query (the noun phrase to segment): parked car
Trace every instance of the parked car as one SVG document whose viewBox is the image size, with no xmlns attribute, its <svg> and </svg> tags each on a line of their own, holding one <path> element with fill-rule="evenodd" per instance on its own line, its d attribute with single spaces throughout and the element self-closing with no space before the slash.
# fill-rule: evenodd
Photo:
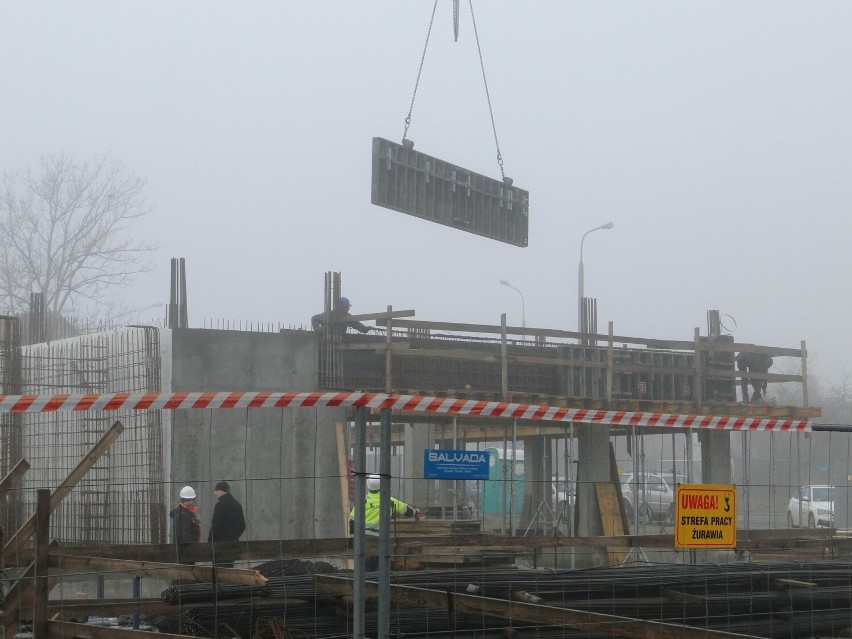
<svg viewBox="0 0 852 639">
<path fill-rule="evenodd" d="M 674 490 L 659 473 L 648 473 L 639 476 L 639 481 L 634 485 L 634 473 L 628 472 L 621 475 L 621 487 L 628 519 L 632 521 L 638 502 L 638 514 L 640 523 L 649 523 L 653 521 L 671 521 L 673 516 Z M 634 489 L 639 495 L 638 501 L 634 494 Z"/>
<path fill-rule="evenodd" d="M 663 478 L 669 486 L 673 489 L 679 484 L 684 484 L 688 483 L 688 479 L 686 475 L 679 473 L 676 475 L 670 472 L 664 472 L 660 474 L 662 474 Z"/>
<path fill-rule="evenodd" d="M 834 487 L 827 485 L 810 485 L 800 487 L 790 499 L 788 505 L 787 519 L 789 528 L 804 526 L 813 528 L 819 526 L 832 527 L 834 523 Z"/>
<path fill-rule="evenodd" d="M 690 483 L 687 476 L 679 473 L 676 475 L 670 472 L 663 472 L 662 475 L 666 483 L 676 492 L 676 488 L 678 484 L 685 484 Z M 675 513 L 676 505 L 674 499 L 670 505 L 664 521 L 673 523 L 675 520 Z"/>
</svg>

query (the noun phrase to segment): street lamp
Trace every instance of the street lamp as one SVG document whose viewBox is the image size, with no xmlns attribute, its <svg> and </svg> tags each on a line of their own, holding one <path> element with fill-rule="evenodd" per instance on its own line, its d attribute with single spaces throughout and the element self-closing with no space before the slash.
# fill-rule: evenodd
<svg viewBox="0 0 852 639">
<path fill-rule="evenodd" d="M 162 302 L 158 302 L 150 305 L 138 311 L 136 320 L 135 325 L 141 325 L 141 315 L 153 309 L 160 308 L 164 307 L 166 305 Z"/>
<path fill-rule="evenodd" d="M 506 280 L 502 278 L 499 283 L 514 290 L 521 296 L 522 304 L 522 328 L 526 328 L 525 317 L 525 302 L 523 293 L 519 289 L 515 287 Z"/>
<path fill-rule="evenodd" d="M 584 276 L 583 253 L 583 244 L 586 236 L 595 231 L 612 229 L 614 225 L 613 221 L 608 223 L 595 227 L 585 232 L 581 238 L 580 247 L 580 255 L 578 271 L 578 331 L 583 333 L 583 323 L 582 319 L 583 315 L 582 311 L 584 295 Z"/>
</svg>

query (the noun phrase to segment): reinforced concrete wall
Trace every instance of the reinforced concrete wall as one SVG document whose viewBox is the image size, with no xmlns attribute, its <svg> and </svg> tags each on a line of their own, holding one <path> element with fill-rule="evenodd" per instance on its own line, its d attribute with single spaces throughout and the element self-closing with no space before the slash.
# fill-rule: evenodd
<svg viewBox="0 0 852 639">
<path fill-rule="evenodd" d="M 336 537 L 346 534 L 346 504 L 342 503 L 337 424 L 345 422 L 346 409 L 296 408 L 290 409 L 209 410 L 175 411 L 167 427 L 165 460 L 170 480 L 168 491 L 174 508 L 181 485 L 190 484 L 197 490 L 202 525 L 202 540 L 206 540 L 215 500 L 212 495 L 216 480 L 227 479 L 232 493 L 243 505 L 248 526 L 243 539 L 280 539 Z M 257 333 L 195 329 L 173 329 L 166 350 L 170 350 L 170 367 L 164 366 L 164 391 L 316 391 L 317 367 L 316 334 L 304 331 L 283 331 L 279 333 Z"/>
</svg>

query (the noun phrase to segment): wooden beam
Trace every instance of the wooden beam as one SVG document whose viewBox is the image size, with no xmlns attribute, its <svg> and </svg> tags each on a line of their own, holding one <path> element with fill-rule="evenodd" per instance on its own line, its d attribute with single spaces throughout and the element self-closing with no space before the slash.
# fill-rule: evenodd
<svg viewBox="0 0 852 639">
<path fill-rule="evenodd" d="M 444 322 L 433 322 L 418 320 L 400 320 L 394 323 L 399 328 L 416 328 L 433 331 L 449 331 L 500 335 L 501 327 L 497 325 L 475 324 Z M 793 348 L 762 346 L 748 343 L 715 342 L 702 346 L 703 350 L 729 352 L 750 351 L 774 356 L 801 357 L 802 348 Z M 694 340 L 670 340 L 614 335 L 612 339 L 613 343 L 637 345 L 666 350 L 694 351 Z M 528 328 L 510 326 L 506 328 L 511 334 L 561 338 L 573 340 L 584 338 L 603 343 L 609 339 L 608 335 L 599 334 L 588 335 L 575 332 L 556 329 Z"/>
<path fill-rule="evenodd" d="M 0 482 L 0 491 L 6 491 L 11 490 L 17 487 L 18 481 L 30 467 L 29 462 L 25 459 L 21 459 Z"/>
<path fill-rule="evenodd" d="M 200 562 L 213 562 L 215 549 L 215 558 L 227 561 L 236 560 L 287 559 L 334 557 L 350 554 L 353 546 L 352 538 L 346 537 L 340 538 L 281 540 L 266 540 L 188 544 L 181 547 L 181 560 Z M 132 558 L 137 560 L 173 563 L 177 561 L 176 544 L 151 544 L 146 545 L 74 546 L 51 548 L 51 555 L 96 557 L 117 559 Z M 15 557 L 9 557 L 8 567 L 25 566 L 34 559 L 33 549 L 24 548 L 19 551 Z"/>
<path fill-rule="evenodd" d="M 259 571 L 244 569 L 164 563 L 123 559 L 77 556 L 64 554 L 60 555 L 51 554 L 50 559 L 50 567 L 61 571 L 72 570 L 83 570 L 93 572 L 122 572 L 131 573 L 136 576 L 147 576 L 164 578 L 206 581 L 241 585 L 264 586 L 269 581 Z"/>
<path fill-rule="evenodd" d="M 49 544 L 50 516 L 50 503 L 51 497 L 49 489 L 38 489 L 37 494 L 36 527 L 35 536 L 36 551 L 35 568 L 35 580 L 33 598 L 33 639 L 47 639 L 47 631 L 46 627 L 47 615 L 49 560 L 48 550 Z"/>
<path fill-rule="evenodd" d="M 345 432 L 345 425 L 341 422 L 335 423 L 336 443 L 336 449 L 338 465 L 338 470 L 340 478 L 339 483 L 341 503 L 341 521 L 348 522 L 349 506 L 349 480 L 351 476 L 348 462 Z M 340 531 L 345 534 L 346 530 Z"/>
<path fill-rule="evenodd" d="M 48 636 L 52 639 L 180 639 L 186 639 L 186 635 L 181 635 L 137 630 L 129 631 L 128 627 L 117 627 L 101 626 L 60 621 L 47 621 Z"/>
<path fill-rule="evenodd" d="M 122 614 L 176 614 L 179 609 L 211 607 L 211 601 L 204 601 L 189 603 L 183 603 L 179 605 L 166 603 L 159 598 L 134 599 L 130 598 L 121 598 L 117 599 L 87 599 L 49 600 L 46 607 L 50 613 L 77 614 L 88 614 L 104 616 L 116 616 Z M 306 600 L 281 597 L 251 597 L 219 600 L 216 604 L 218 608 L 233 607 L 241 607 L 252 604 L 273 605 L 286 605 L 304 603 Z"/>
<path fill-rule="evenodd" d="M 622 520 L 620 502 L 616 490 L 616 485 L 611 482 L 595 482 L 595 487 L 602 527 L 604 534 L 613 537 L 623 537 L 625 533 Z M 620 565 L 627 559 L 628 549 L 624 546 L 611 546 L 606 546 L 608 558 L 610 565 Z"/>
<path fill-rule="evenodd" d="M 431 547 L 488 548 L 502 549 L 509 548 L 555 548 L 619 546 L 657 548 L 674 548 L 674 536 L 672 532 L 664 534 L 584 537 L 551 536 L 541 537 L 512 537 L 495 533 L 445 534 L 425 537 L 402 534 L 394 537 L 394 546 L 404 552 Z M 352 556 L 352 537 L 337 538 L 298 540 L 263 540 L 240 542 L 222 542 L 215 544 L 217 557 L 229 560 L 249 560 L 342 557 Z M 852 549 L 852 537 L 835 537 L 833 528 L 753 530 L 737 529 L 737 547 L 741 549 L 786 549 L 832 547 Z M 68 557 L 77 556 L 121 559 L 129 556 L 138 560 L 172 563 L 176 560 L 175 544 L 158 544 L 154 545 L 127 545 L 74 547 L 50 546 L 50 557 Z M 212 544 L 200 543 L 182 547 L 182 556 L 190 561 L 209 562 L 213 559 Z M 34 549 L 24 548 L 8 560 L 7 567 L 26 567 L 34 558 Z"/>
<path fill-rule="evenodd" d="M 572 627 L 587 633 L 641 639 L 734 639 L 753 638 L 753 636 L 695 627 L 672 623 L 654 621 L 559 607 L 483 597 L 465 593 L 454 593 L 394 584 L 390 586 L 389 593 L 391 601 L 410 605 L 447 610 L 451 608 L 457 613 L 467 613 L 529 623 Z M 329 594 L 350 595 L 353 586 L 352 579 L 316 574 L 315 581 L 317 589 Z M 377 582 L 365 582 L 365 595 L 372 597 L 379 597 Z"/>
<path fill-rule="evenodd" d="M 785 590 L 796 588 L 816 588 L 819 584 L 812 582 L 782 578 L 777 578 L 770 581 L 770 586 L 774 588 Z"/>
<path fill-rule="evenodd" d="M 415 316 L 415 310 L 408 309 L 410 310 L 389 310 L 385 312 L 353 315 L 347 318 L 347 321 L 378 320 L 387 320 Z"/>
<path fill-rule="evenodd" d="M 124 429 L 120 421 L 116 421 L 101 437 L 93 447 L 52 493 L 50 500 L 50 512 L 52 513 L 57 507 L 86 474 L 89 470 L 111 446 Z M 5 544 L 5 553 L 7 557 L 18 550 L 35 532 L 36 524 L 36 515 L 34 514 L 17 530 Z"/>
</svg>

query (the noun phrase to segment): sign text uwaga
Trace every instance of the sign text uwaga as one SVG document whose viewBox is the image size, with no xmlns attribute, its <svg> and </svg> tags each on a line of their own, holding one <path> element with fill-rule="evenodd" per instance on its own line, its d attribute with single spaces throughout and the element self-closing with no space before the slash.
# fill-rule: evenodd
<svg viewBox="0 0 852 639">
<path fill-rule="evenodd" d="M 732 485 L 715 485 L 679 484 L 676 490 L 676 517 L 675 542 L 677 547 L 731 548 L 736 546 L 736 513 L 735 506 L 736 488 Z"/>
</svg>

